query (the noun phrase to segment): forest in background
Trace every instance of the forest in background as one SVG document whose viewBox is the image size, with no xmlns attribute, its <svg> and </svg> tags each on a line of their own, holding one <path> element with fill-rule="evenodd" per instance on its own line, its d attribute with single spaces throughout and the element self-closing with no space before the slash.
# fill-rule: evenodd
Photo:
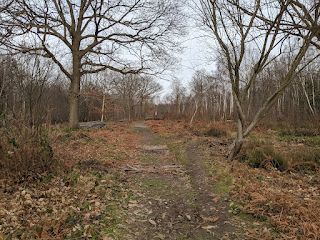
<svg viewBox="0 0 320 240">
<path fill-rule="evenodd" d="M 0 10 L 0 193 L 4 200 L 0 204 L 0 239 L 135 239 L 140 239 L 133 222 L 127 221 L 127 214 L 141 220 L 140 234 L 149 234 L 145 239 L 173 237 L 170 226 L 160 224 L 184 220 L 178 228 L 188 227 L 181 236 L 188 239 L 195 229 L 207 239 L 211 239 L 217 229 L 224 229 L 224 218 L 238 228 L 242 238 L 255 239 L 293 238 L 318 239 L 320 234 L 319 211 L 320 130 L 319 126 L 320 102 L 320 2 L 315 0 L 298 1 L 240 0 L 192 0 L 187 2 L 175 0 L 51 0 L 3 0 Z M 175 76 L 182 42 L 188 37 L 188 32 L 196 31 L 207 44 L 208 61 L 215 64 L 215 70 L 209 70 L 204 66 L 198 69 L 186 80 Z M 81 129 L 78 122 L 101 121 L 106 125 L 101 129 Z M 171 73 L 170 89 L 165 92 L 158 80 L 167 72 Z M 210 205 L 209 216 L 201 215 L 200 205 Z M 165 203 L 172 211 L 153 215 Z M 174 198 L 163 201 L 169 188 Z M 136 124 L 136 120 L 153 120 L 148 122 Z M 149 203 L 144 199 L 148 192 L 151 196 Z M 135 211 L 136 207 L 141 208 L 145 215 Z M 207 192 L 199 188 L 205 185 Z M 177 214 L 177 206 L 183 209 Z"/>
<path fill-rule="evenodd" d="M 208 72 L 203 69 L 195 72 L 188 83 L 184 84 L 181 80 L 173 80 L 167 93 L 163 93 L 163 88 L 154 76 L 132 74 L 126 75 L 107 71 L 89 76 L 83 80 L 81 85 L 79 118 L 81 122 L 103 120 L 107 121 L 130 120 L 142 120 L 146 118 L 183 118 L 189 120 L 194 119 L 200 121 L 220 121 L 235 120 L 236 111 L 233 96 L 230 91 L 226 70 L 221 65 L 215 72 Z M 35 56 L 18 55 L 20 56 L 1 56 L 0 77 L 0 109 L 4 125 L 12 119 L 23 119 L 28 126 L 39 126 L 43 124 L 54 124 L 67 122 L 69 105 L 68 91 L 69 87 L 67 79 L 56 69 L 52 62 Z M 294 79 L 274 105 L 266 117 L 267 120 L 278 121 L 283 121 L 294 125 L 299 124 L 306 124 L 310 121 L 318 119 L 320 107 L 320 82 L 319 61 L 315 61 L 302 71 Z M 280 83 L 280 76 L 286 72 L 286 61 L 290 63 L 290 55 L 284 57 L 278 62 L 273 62 L 257 80 L 250 90 L 247 106 L 249 113 L 249 119 L 253 118 L 253 113 L 257 111 L 269 96 L 277 87 Z"/>
<path fill-rule="evenodd" d="M 171 116 L 190 119 L 190 127 L 195 119 L 209 121 L 224 120 L 235 120 L 237 124 L 237 135 L 230 147 L 228 157 L 232 159 L 241 151 L 243 141 L 260 121 L 268 115 L 269 119 L 285 121 L 295 124 L 304 120 L 317 117 L 319 106 L 319 78 L 318 65 L 320 32 L 319 19 L 319 3 L 315 1 L 300 2 L 292 0 L 287 2 L 255 0 L 251 3 L 234 1 L 224 2 L 207 0 L 189 1 L 186 5 L 181 1 L 88 1 L 84 0 L 78 3 L 69 0 L 48 2 L 44 1 L 37 7 L 32 0 L 6 0 L 0 10 L 0 23 L 2 59 L 0 102 L 4 126 L 10 119 L 17 119 L 18 115 L 29 126 L 39 126 L 45 122 L 48 124 L 68 121 L 70 129 L 79 128 L 79 122 L 97 120 L 129 120 Z M 163 87 L 156 81 L 163 73 L 174 70 L 178 63 L 177 53 L 181 53 L 181 45 L 190 30 L 206 37 L 199 40 L 207 41 L 214 40 L 204 51 L 211 55 L 208 59 L 215 63 L 216 69 L 210 72 L 204 68 L 194 72 L 187 84 L 185 79 L 172 78 L 171 92 L 162 98 L 158 97 Z"/>
</svg>

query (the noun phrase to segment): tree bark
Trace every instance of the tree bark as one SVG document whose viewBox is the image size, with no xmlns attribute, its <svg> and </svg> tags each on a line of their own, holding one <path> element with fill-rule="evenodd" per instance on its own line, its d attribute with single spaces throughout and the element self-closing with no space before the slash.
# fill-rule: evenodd
<svg viewBox="0 0 320 240">
<path fill-rule="evenodd" d="M 103 98 L 102 109 L 101 122 L 103 122 L 104 118 L 104 112 L 105 98 L 105 94 L 103 94 Z"/>
<path fill-rule="evenodd" d="M 312 92 L 313 106 L 313 112 L 315 116 L 316 114 L 316 109 L 315 94 L 315 87 L 313 78 L 312 74 L 310 74 L 310 78 L 312 85 Z"/>
<path fill-rule="evenodd" d="M 303 91 L 307 101 L 308 105 L 309 108 L 313 116 L 315 116 L 315 113 L 313 108 L 312 108 L 310 100 L 308 95 L 306 91 L 306 88 L 305 83 L 306 85 L 305 80 L 305 78 L 302 79 L 300 76 L 300 79 Z"/>
<path fill-rule="evenodd" d="M 237 121 L 237 135 L 233 142 L 229 148 L 227 153 L 227 157 L 232 160 L 233 160 L 235 156 L 239 153 L 242 147 L 243 143 L 244 136 L 243 133 L 243 125 L 240 118 L 238 118 Z"/>
<path fill-rule="evenodd" d="M 79 104 L 80 81 L 81 75 L 80 69 L 81 69 L 80 63 L 80 59 L 78 55 L 79 54 L 73 54 L 73 73 L 71 82 L 70 87 L 70 94 L 69 99 L 70 103 L 69 112 L 69 128 L 71 129 L 75 129 L 80 127 L 79 124 L 79 118 L 78 114 Z"/>
<path fill-rule="evenodd" d="M 195 111 L 190 121 L 189 126 L 192 127 L 192 125 L 193 121 L 198 109 L 198 103 L 196 99 L 195 104 Z"/>
</svg>

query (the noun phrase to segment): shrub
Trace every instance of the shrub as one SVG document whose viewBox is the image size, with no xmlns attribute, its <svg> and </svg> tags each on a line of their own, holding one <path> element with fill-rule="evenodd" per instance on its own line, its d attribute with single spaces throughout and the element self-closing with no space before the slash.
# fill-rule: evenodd
<svg viewBox="0 0 320 240">
<path fill-rule="evenodd" d="M 251 138 L 245 143 L 243 148 L 237 157 L 240 162 L 245 162 L 252 167 L 257 168 L 261 167 L 266 168 L 272 168 L 281 170 L 285 170 L 287 164 L 287 160 L 285 156 L 280 153 L 275 151 L 271 143 L 268 139 L 258 138 Z"/>
<path fill-rule="evenodd" d="M 0 178 L 9 178 L 19 182 L 26 181 L 31 181 L 44 178 L 43 174 L 53 173 L 57 165 L 53 158 L 53 150 L 47 137 L 40 129 L 32 128 L 28 128 L 22 123 L 18 121 L 12 121 L 10 127 L 6 128 L 0 128 Z"/>
<path fill-rule="evenodd" d="M 287 163 L 286 157 L 276 151 L 275 152 L 273 148 L 269 146 L 264 146 L 266 147 L 259 148 L 248 152 L 248 159 L 247 161 L 250 166 L 255 167 L 262 167 L 266 168 L 271 167 L 281 170 L 285 170 Z"/>
<path fill-rule="evenodd" d="M 295 137 L 313 137 L 318 135 L 317 129 L 295 129 L 293 130 L 288 130 L 280 131 L 279 134 L 280 137 L 284 137 L 288 136 Z"/>
<path fill-rule="evenodd" d="M 312 149 L 300 148 L 295 150 L 288 153 L 282 153 L 275 150 L 270 142 L 260 139 L 255 138 L 251 139 L 245 143 L 243 148 L 236 158 L 241 162 L 245 162 L 252 167 L 256 168 L 277 169 L 283 171 L 287 170 L 289 171 L 310 172 L 314 172 L 320 170 L 320 150 L 316 148 L 317 149 Z"/>
<path fill-rule="evenodd" d="M 205 136 L 217 137 L 218 138 L 227 136 L 227 134 L 226 130 L 219 128 L 211 128 L 210 130 L 205 133 Z"/>
</svg>

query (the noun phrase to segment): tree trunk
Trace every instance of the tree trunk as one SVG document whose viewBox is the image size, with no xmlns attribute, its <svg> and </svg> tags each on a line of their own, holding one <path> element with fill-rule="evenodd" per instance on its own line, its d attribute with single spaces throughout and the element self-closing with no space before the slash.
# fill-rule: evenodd
<svg viewBox="0 0 320 240">
<path fill-rule="evenodd" d="M 128 106 L 128 120 L 130 123 L 131 119 L 131 106 L 130 101 L 129 99 Z"/>
<path fill-rule="evenodd" d="M 190 121 L 189 126 L 191 127 L 195 116 L 197 112 L 198 108 L 198 103 L 196 99 L 195 104 L 195 111 Z"/>
<path fill-rule="evenodd" d="M 315 113 L 313 108 L 312 108 L 310 100 L 308 95 L 306 91 L 306 88 L 305 83 L 306 85 L 305 81 L 305 77 L 303 80 L 300 76 L 301 83 L 303 90 L 304 93 L 308 104 L 308 106 L 313 116 L 315 116 Z"/>
<path fill-rule="evenodd" d="M 103 98 L 102 109 L 101 122 L 103 122 L 104 118 L 104 112 L 105 98 L 105 94 L 103 94 Z"/>
<path fill-rule="evenodd" d="M 140 107 L 139 116 L 139 120 L 143 119 L 142 118 L 143 106 L 143 98 L 141 98 L 140 101 Z"/>
<path fill-rule="evenodd" d="M 313 77 L 311 73 L 310 76 L 310 77 L 312 85 L 312 92 L 313 106 L 313 112 L 315 116 L 316 114 L 316 109 L 315 94 L 315 87 Z"/>
<path fill-rule="evenodd" d="M 81 75 L 80 70 L 80 59 L 77 54 L 74 54 L 73 59 L 73 73 L 71 82 L 70 86 L 69 99 L 70 103 L 69 112 L 69 127 L 70 129 L 74 129 L 79 128 L 79 117 L 78 113 L 79 107 L 79 102 L 80 82 Z"/>
<path fill-rule="evenodd" d="M 6 73 L 6 67 L 4 67 L 3 72 L 3 77 L 1 87 L 0 94 L 0 98 L 2 95 L 5 87 Z"/>
<path fill-rule="evenodd" d="M 234 104 L 233 101 L 233 94 L 231 90 L 230 97 L 230 119 L 231 119 L 233 111 Z"/>
<path fill-rule="evenodd" d="M 227 157 L 232 160 L 233 160 L 235 156 L 239 153 L 242 147 L 243 143 L 244 134 L 243 133 L 243 125 L 239 117 L 237 120 L 237 135 L 233 142 L 229 148 L 228 152 L 227 153 Z"/>
</svg>

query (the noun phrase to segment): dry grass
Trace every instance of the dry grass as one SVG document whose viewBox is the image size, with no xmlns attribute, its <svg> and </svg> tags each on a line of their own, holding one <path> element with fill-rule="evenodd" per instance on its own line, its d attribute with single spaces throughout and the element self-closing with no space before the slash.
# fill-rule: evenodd
<svg viewBox="0 0 320 240">
<path fill-rule="evenodd" d="M 152 129 L 154 133 L 159 135 L 167 139 L 172 138 L 182 138 L 186 139 L 191 138 L 192 134 L 189 130 L 189 124 L 184 120 L 156 120 L 154 121 L 147 121 L 146 124 Z"/>
</svg>

